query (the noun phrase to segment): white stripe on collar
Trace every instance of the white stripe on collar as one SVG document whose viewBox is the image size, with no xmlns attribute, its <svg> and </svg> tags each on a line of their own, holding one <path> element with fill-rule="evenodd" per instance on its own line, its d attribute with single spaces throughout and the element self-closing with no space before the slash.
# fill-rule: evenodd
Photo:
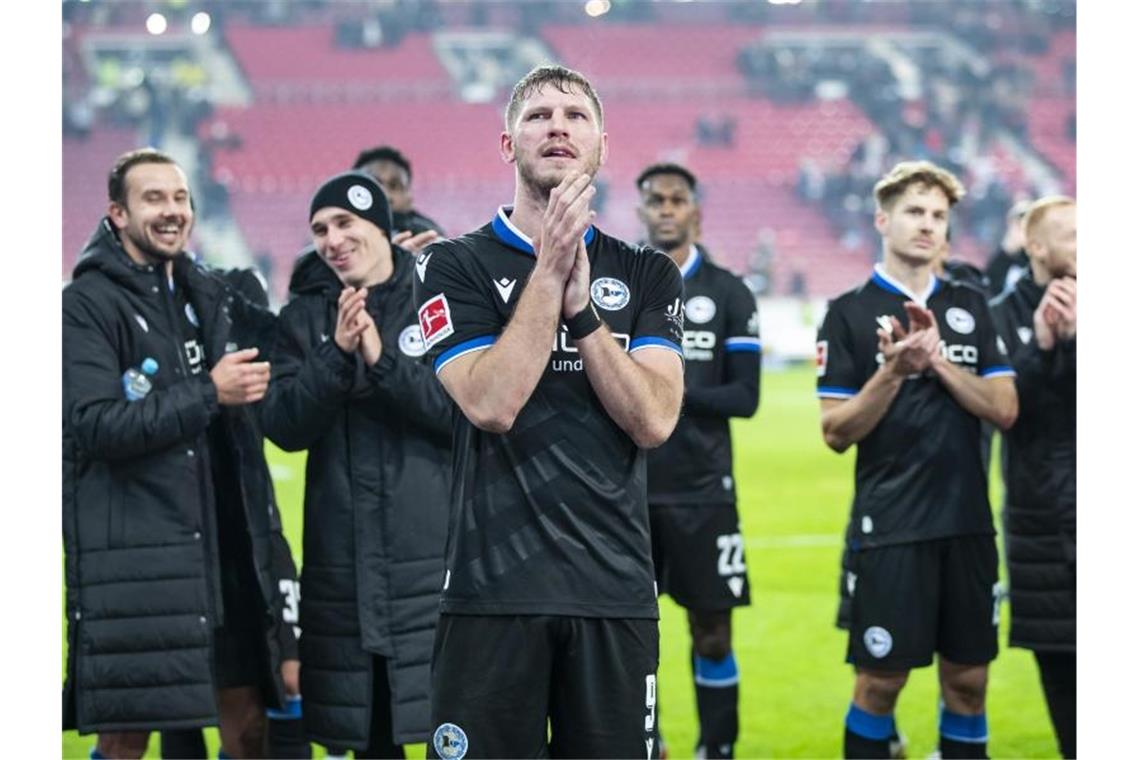
<svg viewBox="0 0 1140 760">
<path fill-rule="evenodd" d="M 933 271 L 929 272 L 930 280 L 921 297 L 916 295 L 912 292 L 907 287 L 887 273 L 881 262 L 874 264 L 873 268 L 875 273 L 885 281 L 915 302 L 926 309 L 927 301 L 936 290 L 938 286 L 938 278 L 934 275 Z"/>
</svg>

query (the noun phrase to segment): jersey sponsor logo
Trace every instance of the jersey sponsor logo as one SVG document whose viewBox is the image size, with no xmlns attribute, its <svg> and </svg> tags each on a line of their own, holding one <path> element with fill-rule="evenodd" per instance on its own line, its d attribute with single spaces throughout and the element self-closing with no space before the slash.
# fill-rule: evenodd
<svg viewBox="0 0 1140 760">
<path fill-rule="evenodd" d="M 555 336 L 552 348 L 553 354 L 563 353 L 568 354 L 578 354 L 577 348 L 572 343 L 565 325 L 562 325 L 560 330 Z M 556 356 L 551 360 L 551 370 L 558 372 L 571 372 L 582 371 L 584 367 L 582 360 L 576 357 L 568 358 L 560 358 Z M 630 343 L 630 335 L 623 333 L 612 333 L 612 336 L 624 352 L 628 352 Z"/>
<path fill-rule="evenodd" d="M 684 310 L 686 319 L 691 323 L 700 324 L 704 324 L 710 321 L 715 315 L 717 310 L 715 302 L 711 298 L 702 295 L 691 298 L 685 303 Z"/>
<path fill-rule="evenodd" d="M 149 326 L 147 322 L 144 317 L 140 314 L 135 313 L 134 318 L 136 322 L 145 333 L 149 333 Z"/>
<path fill-rule="evenodd" d="M 362 211 L 366 210 L 372 207 L 373 203 L 373 195 L 368 189 L 361 185 L 354 184 L 347 189 L 347 198 L 350 204 L 355 208 Z"/>
<path fill-rule="evenodd" d="M 684 325 L 684 318 L 680 298 L 676 298 L 672 304 L 666 308 L 665 315 L 666 319 L 670 321 L 678 330 L 682 330 Z"/>
<path fill-rule="evenodd" d="M 198 317 L 194 308 L 189 302 L 185 306 L 184 312 L 187 319 L 193 326 L 198 327 L 199 323 Z"/>
<path fill-rule="evenodd" d="M 433 252 L 425 252 L 419 256 L 415 264 L 415 269 L 420 280 L 423 284 L 426 274 L 426 268 Z"/>
<path fill-rule="evenodd" d="M 816 357 L 817 377 L 822 377 L 826 374 L 828 357 L 828 340 L 819 340 L 816 345 Z"/>
<path fill-rule="evenodd" d="M 404 328 L 399 335 L 398 340 L 398 345 L 401 351 L 406 355 L 413 358 L 417 358 L 423 356 L 427 351 L 420 326 L 417 323 Z"/>
<path fill-rule="evenodd" d="M 961 334 L 966 335 L 973 333 L 976 326 L 974 317 L 967 311 L 959 307 L 952 307 L 947 310 L 945 315 L 948 326 L 953 330 Z"/>
<path fill-rule="evenodd" d="M 190 375 L 196 375 L 200 374 L 203 368 L 204 350 L 202 344 L 195 339 L 184 341 L 184 350 L 189 367 Z"/>
<path fill-rule="evenodd" d="M 963 368 L 976 373 L 976 366 L 978 362 L 978 350 L 976 346 L 967 344 L 948 344 L 942 340 L 939 345 L 939 350 L 943 357 L 957 365 L 968 365 Z"/>
<path fill-rule="evenodd" d="M 891 651 L 893 644 L 893 640 L 891 634 L 885 629 L 879 626 L 871 626 L 865 630 L 863 637 L 864 643 L 869 653 L 876 658 L 883 658 Z"/>
<path fill-rule="evenodd" d="M 492 280 L 498 292 L 504 303 L 507 303 L 518 280 L 509 280 L 508 278 L 504 277 L 497 280 Z"/>
<path fill-rule="evenodd" d="M 466 734 L 463 729 L 452 723 L 443 723 L 438 726 L 433 735 L 432 741 L 435 751 L 442 760 L 460 760 L 465 757 L 468 750 L 469 742 Z"/>
<path fill-rule="evenodd" d="M 630 302 L 630 292 L 628 286 L 623 282 L 614 278 L 604 277 L 592 281 L 590 292 L 592 300 L 598 307 L 610 311 L 616 311 L 625 307 Z"/>
<path fill-rule="evenodd" d="M 683 352 L 686 360 L 694 360 L 707 361 L 713 359 L 717 340 L 716 334 L 711 331 L 685 330 L 682 342 Z"/>
<path fill-rule="evenodd" d="M 454 327 L 450 313 L 450 309 L 445 294 L 440 293 L 425 302 L 418 312 L 419 322 L 426 351 L 440 341 L 454 333 Z"/>
<path fill-rule="evenodd" d="M 1017 327 L 1017 334 L 1023 344 L 1029 344 L 1034 337 L 1034 333 L 1032 328 L 1025 326 Z"/>
</svg>

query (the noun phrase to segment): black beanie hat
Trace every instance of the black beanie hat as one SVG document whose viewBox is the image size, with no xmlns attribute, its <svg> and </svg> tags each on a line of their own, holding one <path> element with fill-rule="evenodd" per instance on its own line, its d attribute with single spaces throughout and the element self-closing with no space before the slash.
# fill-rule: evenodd
<svg viewBox="0 0 1140 760">
<path fill-rule="evenodd" d="M 380 184 L 369 175 L 362 172 L 351 171 L 334 176 L 324 182 L 314 195 L 310 204 L 310 220 L 318 210 L 328 207 L 336 207 L 344 209 L 376 225 L 390 237 L 392 228 L 392 218 L 388 200 Z"/>
</svg>

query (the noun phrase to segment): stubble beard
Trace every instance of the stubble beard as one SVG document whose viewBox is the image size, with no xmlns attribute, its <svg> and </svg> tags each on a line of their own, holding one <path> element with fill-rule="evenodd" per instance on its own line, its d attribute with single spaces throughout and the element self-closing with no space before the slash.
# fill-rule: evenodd
<svg viewBox="0 0 1140 760">
<path fill-rule="evenodd" d="M 531 162 L 519 160 L 517 164 L 520 181 L 528 190 L 528 194 L 547 202 L 551 191 L 560 184 L 565 175 L 571 168 L 560 174 L 556 172 L 550 172 L 545 175 L 539 173 Z M 582 170 L 591 176 L 591 182 L 595 178 L 600 165 L 601 149 L 600 145 L 593 155 L 586 163 Z"/>
</svg>

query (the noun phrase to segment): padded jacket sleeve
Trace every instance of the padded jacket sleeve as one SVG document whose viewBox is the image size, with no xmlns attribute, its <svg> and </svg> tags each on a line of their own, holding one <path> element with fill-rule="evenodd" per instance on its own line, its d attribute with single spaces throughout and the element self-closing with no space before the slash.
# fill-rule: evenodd
<svg viewBox="0 0 1140 760">
<path fill-rule="evenodd" d="M 90 458 L 108 460 L 134 458 L 193 438 L 204 431 L 218 411 L 216 388 L 207 376 L 188 379 L 154 390 L 141 400 L 128 402 L 124 397 L 114 333 L 87 296 L 68 289 L 63 296 L 63 390 L 64 412 L 80 449 Z"/>
</svg>

